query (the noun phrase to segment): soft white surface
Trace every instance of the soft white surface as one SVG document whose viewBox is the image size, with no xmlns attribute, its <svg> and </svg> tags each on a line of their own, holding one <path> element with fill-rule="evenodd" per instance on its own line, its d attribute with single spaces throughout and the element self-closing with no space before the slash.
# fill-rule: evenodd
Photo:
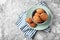
<svg viewBox="0 0 60 40">
<path fill-rule="evenodd" d="M 30 8 L 33 5 L 41 1 L 41 0 L 6 0 L 6 1 L 2 1 L 0 0 L 0 40 L 25 40 L 25 38 L 23 34 L 23 32 L 21 32 L 21 30 L 16 26 L 16 24 L 15 24 L 18 19 L 18 16 L 19 16 L 21 12 L 22 12 Z M 48 0 L 46 2 L 48 4 L 49 7 L 52 11 L 53 12 L 53 16 L 55 17 L 53 18 L 53 24 L 51 25 L 51 32 L 50 33 L 46 33 L 47 32 L 39 31 L 37 33 L 35 37 L 33 40 L 59 40 L 60 39 L 60 5 L 59 4 L 60 1 L 59 0 L 56 0 L 54 1 L 54 0 L 50 0 L 48 1 Z M 54 4 L 53 2 L 55 2 Z M 56 4 L 57 3 L 57 4 Z"/>
</svg>

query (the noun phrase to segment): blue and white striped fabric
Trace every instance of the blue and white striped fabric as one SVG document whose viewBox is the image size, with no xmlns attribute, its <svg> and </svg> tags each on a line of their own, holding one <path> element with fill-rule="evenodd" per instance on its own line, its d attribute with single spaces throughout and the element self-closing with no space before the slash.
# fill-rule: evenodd
<svg viewBox="0 0 60 40">
<path fill-rule="evenodd" d="M 16 24 L 17 24 L 17 26 L 21 29 L 22 33 L 23 31 L 26 38 L 28 37 L 29 38 L 33 38 L 37 31 L 38 30 L 32 29 L 28 26 L 30 25 L 27 25 L 26 21 L 25 23 L 26 15 L 28 13 L 24 12 L 25 13 L 21 13 L 19 17 L 19 19 Z M 46 7 L 46 3 L 43 1 L 37 4 L 35 5 L 45 5 Z M 43 31 L 47 31 L 48 33 L 49 29 Z"/>
<path fill-rule="evenodd" d="M 27 25 L 26 21 L 25 23 L 26 13 L 22 13 L 19 18 L 19 19 L 16 24 L 17 24 L 17 25 L 21 30 L 22 31 L 24 32 L 25 36 L 25 37 L 32 38 L 37 31 L 37 30 L 32 29 L 28 26 L 30 25 Z"/>
</svg>

